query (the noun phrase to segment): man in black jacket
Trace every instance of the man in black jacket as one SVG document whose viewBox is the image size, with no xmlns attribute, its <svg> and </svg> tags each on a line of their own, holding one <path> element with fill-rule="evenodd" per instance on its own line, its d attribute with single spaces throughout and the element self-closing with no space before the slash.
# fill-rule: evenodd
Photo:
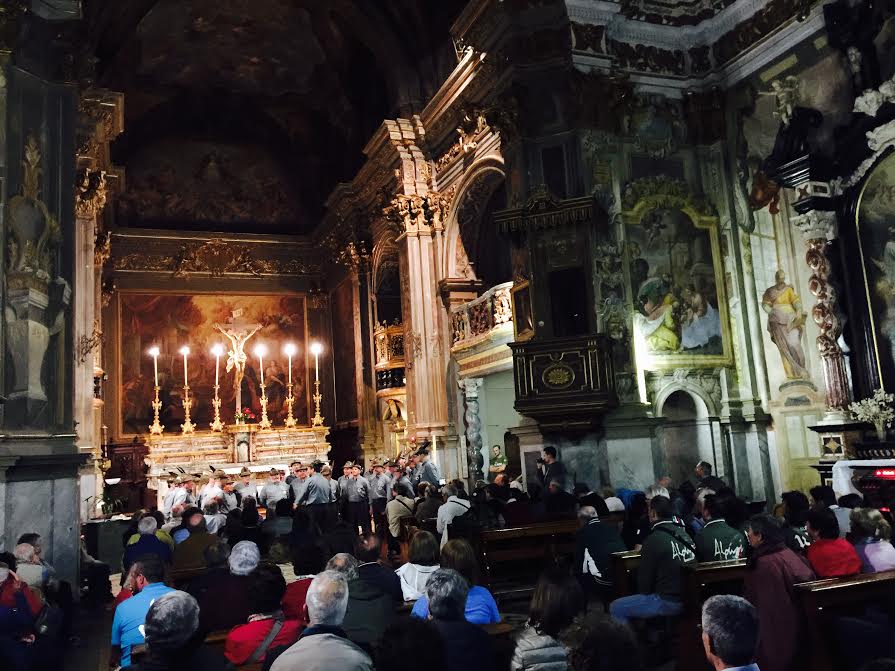
<svg viewBox="0 0 895 671">
<path fill-rule="evenodd" d="M 596 509 L 590 506 L 583 506 L 578 513 L 579 521 L 582 525 L 576 535 L 576 572 L 581 583 L 588 592 L 600 595 L 609 595 L 612 591 L 612 575 L 610 563 L 610 555 L 615 552 L 625 552 L 627 548 L 620 535 L 617 526 L 601 522 Z"/>
</svg>

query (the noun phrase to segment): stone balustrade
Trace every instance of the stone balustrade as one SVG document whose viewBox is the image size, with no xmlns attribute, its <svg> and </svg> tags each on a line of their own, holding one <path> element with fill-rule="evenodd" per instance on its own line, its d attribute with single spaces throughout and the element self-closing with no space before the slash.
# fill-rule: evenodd
<svg viewBox="0 0 895 671">
<path fill-rule="evenodd" d="M 494 330 L 512 323 L 512 305 L 510 291 L 513 285 L 511 281 L 493 287 L 476 299 L 454 307 L 451 312 L 452 347 L 456 348 L 470 343 Z"/>
</svg>

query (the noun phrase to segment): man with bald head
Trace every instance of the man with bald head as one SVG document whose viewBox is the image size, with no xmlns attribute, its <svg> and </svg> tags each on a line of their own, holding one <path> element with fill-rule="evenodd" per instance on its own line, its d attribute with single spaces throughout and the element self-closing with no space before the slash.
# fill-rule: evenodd
<svg viewBox="0 0 895 671">
<path fill-rule="evenodd" d="M 348 603 L 348 582 L 343 574 L 336 571 L 328 570 L 322 572 L 312 581 L 307 594 L 305 606 L 305 619 L 310 622 L 297 642 L 280 655 L 272 665 L 271 671 L 373 671 L 372 659 L 362 649 L 347 639 L 342 627 Z"/>
</svg>

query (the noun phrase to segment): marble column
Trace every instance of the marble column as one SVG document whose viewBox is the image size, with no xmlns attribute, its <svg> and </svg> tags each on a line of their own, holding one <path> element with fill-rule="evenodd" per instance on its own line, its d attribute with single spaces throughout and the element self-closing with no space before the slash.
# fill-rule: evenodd
<svg viewBox="0 0 895 671">
<path fill-rule="evenodd" d="M 851 399 L 845 358 L 838 342 L 842 332 L 842 324 L 838 314 L 836 291 L 830 282 L 830 265 L 827 254 L 831 242 L 836 236 L 837 219 L 833 211 L 812 210 L 804 214 L 793 218 L 792 222 L 804 236 L 807 245 L 806 262 L 811 271 L 808 288 L 817 301 L 810 312 L 819 331 L 816 343 L 822 359 L 827 401 L 827 409 L 822 422 L 840 424 L 849 420 L 847 409 Z"/>
<path fill-rule="evenodd" d="M 483 378 L 464 378 L 457 381 L 463 394 L 464 408 L 464 420 L 469 478 L 472 483 L 485 478 L 482 470 L 484 459 L 482 452 L 483 440 L 481 434 L 482 425 L 479 413 L 479 395 L 484 382 Z"/>
</svg>

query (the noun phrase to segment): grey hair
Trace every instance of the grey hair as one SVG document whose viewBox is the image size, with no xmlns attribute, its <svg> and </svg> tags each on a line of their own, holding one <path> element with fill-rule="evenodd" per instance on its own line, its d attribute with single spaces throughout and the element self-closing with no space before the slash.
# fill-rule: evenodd
<svg viewBox="0 0 895 671">
<path fill-rule="evenodd" d="M 587 521 L 591 519 L 598 519 L 598 514 L 595 508 L 591 506 L 582 506 L 578 512 L 578 519 L 581 521 Z"/>
<path fill-rule="evenodd" d="M 203 510 L 205 514 L 209 515 L 213 515 L 217 514 L 219 510 L 219 506 L 216 500 L 213 499 L 204 505 Z"/>
<path fill-rule="evenodd" d="M 152 515 L 147 515 L 138 521 L 138 532 L 142 535 L 154 535 L 159 527 L 156 520 Z"/>
<path fill-rule="evenodd" d="M 709 598 L 703 605 L 701 622 L 703 631 L 709 638 L 712 653 L 728 666 L 736 667 L 749 665 L 753 661 L 758 643 L 759 627 L 758 615 L 754 606 L 744 598 L 732 595 L 717 595 Z"/>
<path fill-rule="evenodd" d="M 199 606 L 197 600 L 192 596 L 182 591 L 171 591 L 156 599 L 151 605 L 147 613 L 144 626 L 146 644 L 155 650 L 174 651 L 186 645 L 199 628 Z"/>
<path fill-rule="evenodd" d="M 849 515 L 852 531 L 871 538 L 879 538 L 883 540 L 890 540 L 892 533 L 892 529 L 888 522 L 878 510 L 870 508 L 859 508 L 852 509 Z"/>
<path fill-rule="evenodd" d="M 16 560 L 20 562 L 33 562 L 35 555 L 35 550 L 34 546 L 28 543 L 20 543 L 14 547 L 13 554 Z"/>
<path fill-rule="evenodd" d="M 326 570 L 337 572 L 343 575 L 347 581 L 358 579 L 358 561 L 353 555 L 346 553 L 338 553 L 329 560 L 326 565 Z"/>
<path fill-rule="evenodd" d="M 656 485 L 651 485 L 646 488 L 645 493 L 646 500 L 650 500 L 658 496 L 663 496 L 667 498 L 671 498 L 667 489 L 667 488 Z"/>
<path fill-rule="evenodd" d="M 457 488 L 451 484 L 447 484 L 442 489 L 442 495 L 448 498 L 452 496 L 457 496 L 458 492 Z"/>
<path fill-rule="evenodd" d="M 312 581 L 306 597 L 306 603 L 311 625 L 321 625 L 340 626 L 344 620 L 348 602 L 348 582 L 344 574 L 334 570 L 325 570 L 316 576 Z"/>
<path fill-rule="evenodd" d="M 428 600 L 429 612 L 434 619 L 449 620 L 463 620 L 465 615 L 465 607 L 469 589 L 469 585 L 465 578 L 458 572 L 452 569 L 442 568 L 433 572 L 426 584 L 425 592 Z"/>
</svg>

